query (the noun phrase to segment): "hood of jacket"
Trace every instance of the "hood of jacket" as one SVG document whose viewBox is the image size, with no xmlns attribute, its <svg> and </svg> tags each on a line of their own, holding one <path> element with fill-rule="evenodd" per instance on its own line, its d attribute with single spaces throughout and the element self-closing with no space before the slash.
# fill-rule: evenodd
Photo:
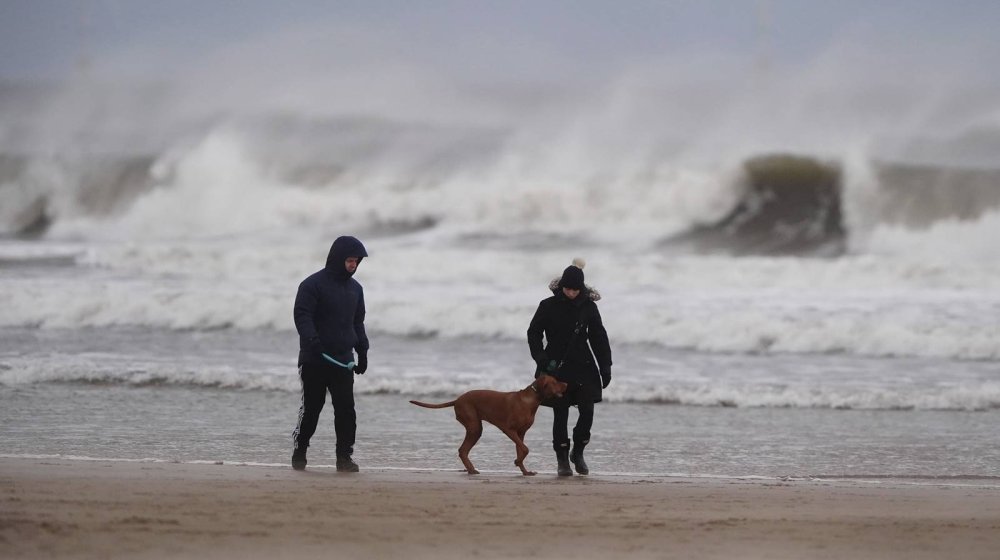
<svg viewBox="0 0 1000 560">
<path fill-rule="evenodd" d="M 593 287 L 585 284 L 583 290 L 581 290 L 581 296 L 582 296 L 596 302 L 601 300 L 601 296 L 597 290 Z M 554 278 L 550 283 L 548 287 L 550 291 L 552 291 L 554 295 L 562 295 L 562 290 L 560 286 L 560 282 L 561 278 Z"/>
<path fill-rule="evenodd" d="M 360 262 L 363 258 L 368 256 L 367 251 L 361 241 L 352 236 L 341 236 L 334 241 L 328 254 L 326 265 L 326 269 L 333 273 L 337 278 L 345 279 L 351 277 L 353 273 L 348 273 L 344 264 L 347 258 L 352 257 L 358 257 Z"/>
</svg>

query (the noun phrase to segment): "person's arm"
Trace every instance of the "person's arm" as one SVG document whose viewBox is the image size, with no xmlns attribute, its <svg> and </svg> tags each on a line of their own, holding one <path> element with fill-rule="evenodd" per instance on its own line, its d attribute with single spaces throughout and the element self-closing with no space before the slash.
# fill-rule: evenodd
<svg viewBox="0 0 1000 560">
<path fill-rule="evenodd" d="M 354 327 L 357 338 L 357 343 L 355 347 L 357 354 L 357 364 L 353 371 L 358 374 L 364 374 L 368 366 L 368 362 L 367 358 L 369 346 L 369 340 L 367 336 L 364 323 L 366 314 L 363 289 L 359 287 L 359 298 L 354 317 Z"/>
<path fill-rule="evenodd" d="M 527 332 L 527 336 L 530 354 L 532 358 L 536 363 L 540 371 L 547 371 L 549 359 L 544 350 L 543 337 L 545 329 L 544 324 L 544 319 L 543 304 L 540 303 L 529 325 Z"/>
<path fill-rule="evenodd" d="M 606 330 L 603 324 L 601 316 L 596 304 L 590 304 L 593 306 L 590 313 L 588 329 L 590 343 L 601 374 L 603 387 L 607 387 L 611 379 L 611 372 L 612 358 L 609 338 Z"/>
<path fill-rule="evenodd" d="M 293 317 L 297 332 L 306 341 L 309 351 L 318 356 L 323 353 L 323 349 L 314 320 L 318 299 L 315 286 L 307 280 L 299 285 L 293 309 Z"/>
</svg>

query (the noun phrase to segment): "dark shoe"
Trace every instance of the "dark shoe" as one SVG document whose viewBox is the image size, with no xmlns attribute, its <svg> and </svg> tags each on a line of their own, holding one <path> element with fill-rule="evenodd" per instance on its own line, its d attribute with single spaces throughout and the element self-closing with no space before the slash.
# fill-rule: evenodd
<svg viewBox="0 0 1000 560">
<path fill-rule="evenodd" d="M 583 457 L 583 451 L 584 445 L 575 444 L 573 449 L 570 455 L 570 459 L 574 466 L 577 473 L 581 475 L 589 475 L 589 469 Z"/>
<path fill-rule="evenodd" d="M 569 452 L 567 448 L 556 449 L 557 463 L 557 476 L 572 476 L 573 474 L 569 461 Z"/>
<path fill-rule="evenodd" d="M 338 457 L 336 463 L 336 468 L 337 472 L 359 472 L 359 466 L 348 456 L 343 457 Z"/>
<path fill-rule="evenodd" d="M 307 462 L 306 455 L 306 448 L 302 447 L 298 447 L 293 450 L 292 458 L 291 461 L 293 470 L 305 470 Z"/>
</svg>

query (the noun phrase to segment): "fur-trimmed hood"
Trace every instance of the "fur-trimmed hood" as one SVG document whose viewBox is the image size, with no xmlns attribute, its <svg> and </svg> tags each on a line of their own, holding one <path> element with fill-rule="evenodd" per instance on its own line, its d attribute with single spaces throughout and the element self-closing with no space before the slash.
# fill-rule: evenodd
<svg viewBox="0 0 1000 560">
<path fill-rule="evenodd" d="M 601 300 L 601 296 L 597 289 L 589 285 L 584 284 L 584 290 L 582 290 L 589 299 L 596 302 Z M 561 289 L 559 285 L 561 278 L 556 277 L 548 285 L 549 290 L 553 292 L 553 294 L 558 295 L 562 293 Z"/>
</svg>

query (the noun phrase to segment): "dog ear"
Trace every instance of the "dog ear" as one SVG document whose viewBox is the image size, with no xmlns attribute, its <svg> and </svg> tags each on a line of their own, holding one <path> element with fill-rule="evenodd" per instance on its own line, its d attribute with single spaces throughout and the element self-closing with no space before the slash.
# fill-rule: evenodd
<svg viewBox="0 0 1000 560">
<path fill-rule="evenodd" d="M 568 384 L 560 381 L 553 376 L 546 375 L 542 377 L 545 379 L 539 384 L 539 389 L 544 395 L 553 396 L 565 394 L 568 390 Z"/>
<path fill-rule="evenodd" d="M 555 392 L 562 393 L 566 393 L 569 387 L 568 383 L 562 382 L 554 379 L 553 388 Z"/>
</svg>

